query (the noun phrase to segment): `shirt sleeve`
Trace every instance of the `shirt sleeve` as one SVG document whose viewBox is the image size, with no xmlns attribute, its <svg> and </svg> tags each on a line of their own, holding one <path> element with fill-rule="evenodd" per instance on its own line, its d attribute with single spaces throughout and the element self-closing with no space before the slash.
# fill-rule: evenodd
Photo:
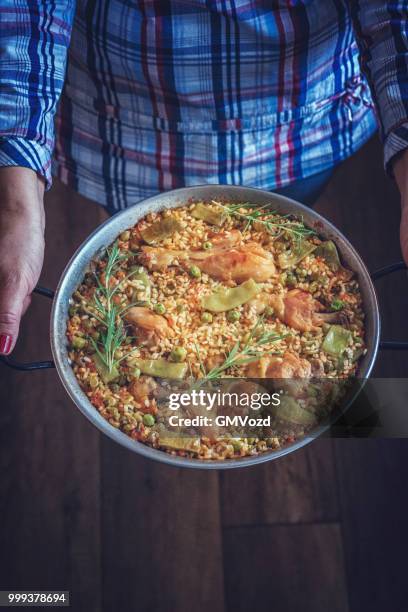
<svg viewBox="0 0 408 612">
<path fill-rule="evenodd" d="M 44 177 L 47 189 L 51 184 L 51 157 L 54 145 L 54 115 L 63 84 L 65 74 L 67 51 L 69 43 L 76 0 L 2 0 L 0 7 L 0 166 L 24 166 L 32 169 Z"/>
<path fill-rule="evenodd" d="M 386 170 L 391 171 L 390 163 L 394 157 L 408 147 L 408 0 L 349 0 L 349 3 L 361 56 L 362 69 L 367 77 L 377 109 L 380 125 L 381 135 L 384 145 L 384 156 Z"/>
</svg>

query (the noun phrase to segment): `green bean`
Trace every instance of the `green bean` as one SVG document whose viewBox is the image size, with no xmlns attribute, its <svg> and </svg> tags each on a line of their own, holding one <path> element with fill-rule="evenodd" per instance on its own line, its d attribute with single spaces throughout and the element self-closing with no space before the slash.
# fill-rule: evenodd
<svg viewBox="0 0 408 612">
<path fill-rule="evenodd" d="M 256 282 L 252 279 L 250 279 L 236 287 L 230 288 L 214 292 L 203 297 L 201 303 L 203 308 L 211 312 L 223 312 L 231 310 L 247 302 L 256 296 L 260 292 L 260 288 Z"/>
</svg>

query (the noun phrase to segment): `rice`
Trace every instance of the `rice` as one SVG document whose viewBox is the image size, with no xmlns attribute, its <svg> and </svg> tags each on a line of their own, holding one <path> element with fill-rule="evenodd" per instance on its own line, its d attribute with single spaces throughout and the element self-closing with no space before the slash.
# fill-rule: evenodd
<svg viewBox="0 0 408 612">
<path fill-rule="evenodd" d="M 182 385 L 191 380 L 211 384 L 226 379 L 307 379 L 307 384 L 317 378 L 346 381 L 356 374 L 359 360 L 365 351 L 362 300 L 357 281 L 340 263 L 328 242 L 306 228 L 299 219 L 226 202 L 189 202 L 183 207 L 149 215 L 124 232 L 100 259 L 93 262 L 71 299 L 67 331 L 70 359 L 77 379 L 92 404 L 109 423 L 135 440 L 173 454 L 204 459 L 229 459 L 274 451 L 302 436 L 310 427 L 275 412 L 270 427 L 258 429 L 250 436 L 246 430 L 238 435 L 217 434 L 217 430 L 177 428 L 178 436 L 169 442 L 167 425 L 170 412 L 165 401 L 172 385 L 166 378 L 139 371 L 149 362 L 184 372 Z M 210 312 L 203 307 L 208 297 L 241 287 L 252 280 L 258 294 L 227 310 Z M 305 397 L 306 388 L 298 382 L 295 411 L 315 415 L 315 426 L 323 413 L 313 397 Z M 219 228 L 194 215 L 198 204 L 223 216 Z M 145 239 L 154 228 L 163 227 L 163 219 L 178 229 L 148 243 Z M 236 345 L 239 356 L 247 349 L 250 361 L 240 358 L 225 369 L 226 359 Z M 338 355 L 334 352 L 336 335 L 346 343 Z"/>
</svg>

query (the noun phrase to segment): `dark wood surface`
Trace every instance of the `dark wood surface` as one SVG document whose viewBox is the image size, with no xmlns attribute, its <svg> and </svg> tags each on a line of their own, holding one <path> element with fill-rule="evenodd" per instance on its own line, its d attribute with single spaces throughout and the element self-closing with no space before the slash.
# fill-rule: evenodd
<svg viewBox="0 0 408 612">
<path fill-rule="evenodd" d="M 54 372 L 17 373 L 0 366 L 0 589 L 70 589 L 73 610 L 88 612 L 135 611 L 208 612 L 268 611 L 335 612 L 401 612 L 407 609 L 407 582 L 408 440 L 320 440 L 279 461 L 248 469 L 221 473 L 180 470 L 146 461 L 102 437 L 80 414 L 67 397 Z M 400 258 L 398 239 L 399 199 L 395 187 L 383 174 L 380 146 L 374 140 L 339 168 L 317 207 L 345 231 L 371 270 Z M 54 287 L 65 263 L 87 234 L 105 218 L 102 210 L 57 184 L 47 196 L 48 242 L 42 283 Z M 388 339 L 408 337 L 406 276 L 402 274 L 379 282 L 384 334 Z M 36 296 L 23 324 L 16 356 L 37 359 L 49 356 L 47 332 L 50 304 Z M 407 359 L 403 353 L 391 352 L 380 355 L 375 369 L 378 376 L 407 376 Z"/>
</svg>

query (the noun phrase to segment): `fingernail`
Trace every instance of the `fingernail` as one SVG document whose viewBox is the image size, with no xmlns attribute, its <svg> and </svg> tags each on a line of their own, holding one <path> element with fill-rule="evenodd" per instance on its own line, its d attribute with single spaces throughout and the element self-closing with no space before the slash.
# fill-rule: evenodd
<svg viewBox="0 0 408 612">
<path fill-rule="evenodd" d="M 12 340 L 13 342 L 12 336 L 8 334 L 0 334 L 0 354 L 7 355 L 10 353 L 12 345 Z"/>
</svg>

